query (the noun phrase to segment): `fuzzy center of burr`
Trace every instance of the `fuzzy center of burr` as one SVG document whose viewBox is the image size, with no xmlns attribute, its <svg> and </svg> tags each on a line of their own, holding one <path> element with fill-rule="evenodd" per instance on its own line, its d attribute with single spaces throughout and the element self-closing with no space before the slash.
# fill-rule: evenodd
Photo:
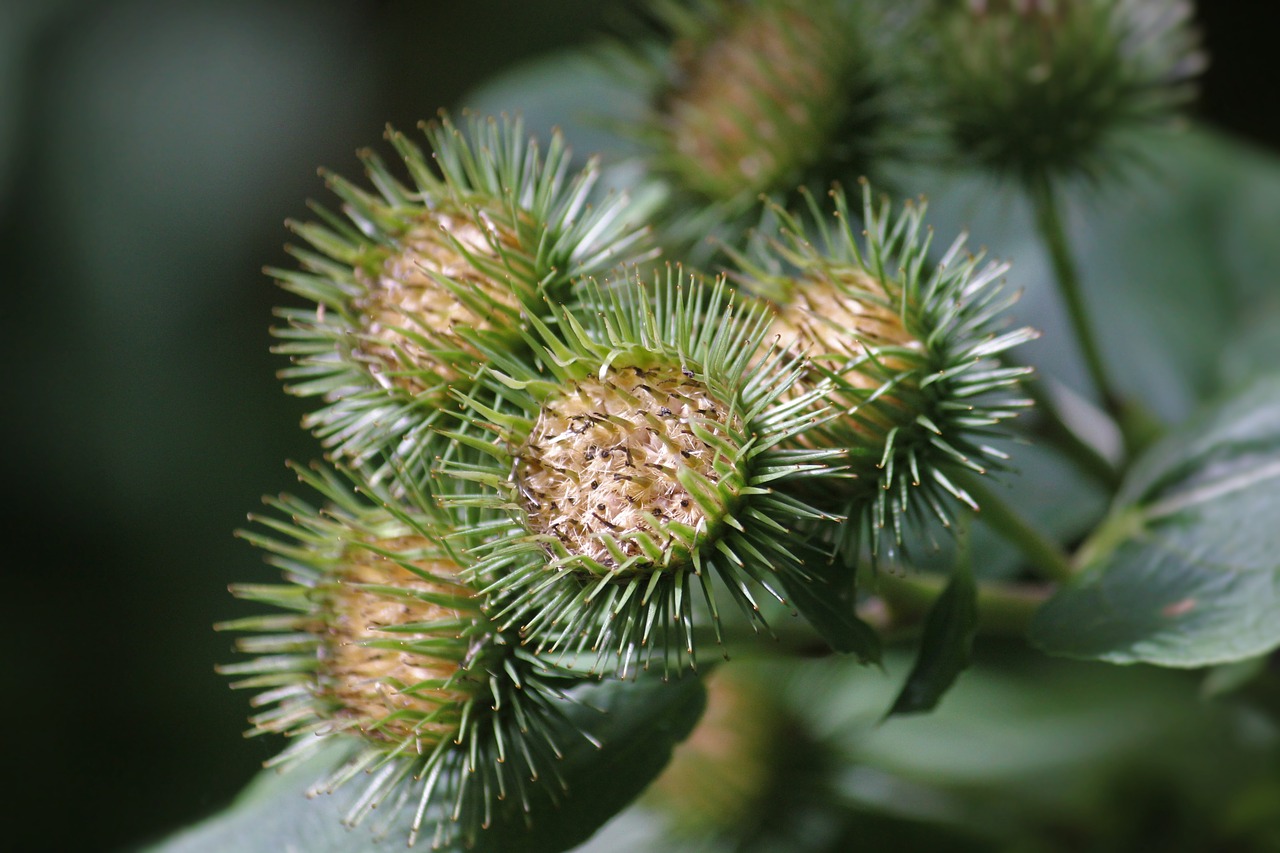
<svg viewBox="0 0 1280 853">
<path fill-rule="evenodd" d="M 826 402 L 844 412 L 834 426 L 873 440 L 898 423 L 910 419 L 912 408 L 904 399 L 916 391 L 916 381 L 903 382 L 902 376 L 919 370 L 918 354 L 923 353 L 923 343 L 908 330 L 878 282 L 862 270 L 835 270 L 797 281 L 784 305 L 776 306 L 771 331 L 781 346 L 837 374 L 838 387 L 827 394 Z M 810 370 L 789 394 L 803 391 L 822 378 L 817 371 Z M 884 393 L 875 393 L 890 384 Z"/>
<path fill-rule="evenodd" d="M 533 532 L 556 536 L 571 556 L 586 556 L 608 568 L 621 567 L 633 573 L 671 568 L 723 517 L 722 472 L 735 470 L 716 438 L 733 446 L 731 436 L 741 428 L 738 418 L 701 383 L 679 368 L 631 368 L 612 369 L 602 378 L 585 379 L 545 403 L 528 438 L 517 454 L 516 474 Z M 702 497 L 695 496 L 681 479 L 682 475 Z"/>
<path fill-rule="evenodd" d="M 749 11 L 719 38 L 701 47 L 683 45 L 686 80 L 667 97 L 664 108 L 671 144 L 690 180 L 709 193 L 731 195 L 743 189 L 768 190 L 816 157 L 824 141 L 823 130 L 838 83 L 830 38 L 819 23 L 801 11 L 780 4 Z"/>
<path fill-rule="evenodd" d="M 777 309 L 772 328 L 785 348 L 806 354 L 815 361 L 832 368 L 886 349 L 920 350 L 923 346 L 906 328 L 898 311 L 873 295 L 884 289 L 868 275 L 860 271 L 838 271 L 830 275 L 802 279 L 795 284 L 786 303 Z M 881 381 L 859 373 L 850 378 L 861 387 L 873 388 Z M 881 357 L 881 362 L 892 369 L 895 360 L 892 356 Z"/>
<path fill-rule="evenodd" d="M 466 587 L 426 580 L 393 561 L 363 548 L 353 548 L 331 596 L 331 612 L 321 650 L 324 692 L 339 706 L 335 716 L 354 721 L 372 737 L 394 741 L 412 738 L 432 744 L 456 731 L 458 717 L 449 710 L 458 708 L 469 696 L 456 676 L 466 652 L 466 641 L 460 635 L 470 613 L 411 595 L 416 592 L 464 600 L 471 595 Z M 413 564 L 440 578 L 454 577 L 459 567 L 442 560 L 422 560 Z M 397 554 L 427 545 L 426 540 L 405 537 L 373 544 Z M 365 584 L 394 587 L 408 596 L 361 588 Z M 406 631 L 391 629 L 415 624 L 432 625 L 431 629 Z M 424 640 L 429 642 L 430 654 L 413 648 Z"/>
<path fill-rule="evenodd" d="M 500 256 L 496 246 L 514 246 L 514 237 L 503 233 L 486 219 L 483 230 L 473 219 L 433 211 L 401 238 L 399 251 L 386 258 L 377 277 L 365 281 L 366 293 L 354 302 L 361 315 L 361 339 L 357 353 L 380 381 L 417 394 L 441 380 L 458 379 L 456 368 L 433 351 L 440 347 L 474 354 L 474 348 L 454 332 L 458 325 L 482 331 L 502 327 L 501 316 L 516 308 L 519 300 L 510 286 L 479 266 L 476 261 L 497 263 Z"/>
</svg>

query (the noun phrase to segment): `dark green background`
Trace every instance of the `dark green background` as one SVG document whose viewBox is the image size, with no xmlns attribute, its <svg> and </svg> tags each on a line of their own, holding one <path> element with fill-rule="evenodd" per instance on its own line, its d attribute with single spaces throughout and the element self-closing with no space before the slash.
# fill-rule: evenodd
<svg viewBox="0 0 1280 853">
<path fill-rule="evenodd" d="M 589 0 L 354 3 L 324 0 L 48 2 L 0 0 L 0 262 L 4 284 L 0 345 L 4 358 L 5 607 L 4 744 L 12 792 L 7 798 L 9 849 L 118 849 L 154 837 L 215 809 L 237 791 L 279 744 L 242 740 L 247 696 L 233 694 L 211 667 L 230 658 L 230 638 L 212 633 L 212 622 L 246 612 L 224 591 L 229 582 L 271 579 L 258 553 L 231 536 L 262 495 L 292 486 L 283 461 L 316 457 L 318 447 L 296 426 L 304 407 L 284 395 L 273 375 L 282 362 L 268 353 L 272 305 L 284 300 L 259 269 L 286 263 L 284 218 L 306 215 L 305 199 L 323 196 L 317 165 L 356 175 L 355 148 L 376 143 L 387 120 L 406 129 L 443 106 L 458 108 L 467 89 L 521 60 L 589 38 L 622 4 Z M 1199 114 L 1272 148 L 1280 148 L 1274 101 L 1277 10 L 1257 3 L 1203 2 L 1203 20 L 1213 60 Z"/>
</svg>

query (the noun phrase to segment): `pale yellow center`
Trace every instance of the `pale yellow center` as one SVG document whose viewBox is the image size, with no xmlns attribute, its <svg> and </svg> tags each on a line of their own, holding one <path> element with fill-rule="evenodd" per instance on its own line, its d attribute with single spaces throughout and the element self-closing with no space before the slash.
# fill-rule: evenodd
<svg viewBox="0 0 1280 853">
<path fill-rule="evenodd" d="M 777 308 L 770 331 L 782 347 L 837 373 L 844 384 L 861 391 L 871 392 L 885 384 L 895 372 L 913 370 L 914 364 L 902 351 L 922 351 L 923 344 L 905 328 L 900 315 L 880 300 L 857 296 L 884 291 L 866 272 L 850 270 L 840 273 L 841 278 L 821 277 L 802 279 L 796 283 L 786 304 Z M 830 395 L 829 402 L 849 412 L 857 410 L 860 417 L 887 424 L 886 413 L 899 405 L 896 394 L 891 393 L 878 397 L 874 406 L 862 406 L 859 398 L 837 393 Z M 792 393 L 803 391 L 819 378 L 816 374 L 799 382 Z M 849 424 L 860 430 L 855 420 Z"/>
<path fill-rule="evenodd" d="M 741 190 L 771 190 L 794 170 L 808 165 L 824 142 L 822 131 L 838 84 L 827 55 L 830 36 L 815 19 L 794 9 L 768 7 L 745 12 L 728 32 L 684 61 L 687 82 L 669 96 L 664 106 L 673 149 L 682 158 L 689 181 L 714 194 L 731 194 Z"/>
<path fill-rule="evenodd" d="M 803 352 L 812 359 L 833 368 L 843 363 L 886 348 L 920 349 L 920 343 L 905 327 L 898 312 L 874 299 L 858 297 L 858 293 L 873 293 L 883 289 L 864 272 L 847 272 L 839 283 L 827 277 L 803 279 L 796 283 L 786 304 L 778 309 L 772 329 L 785 348 Z"/>
<path fill-rule="evenodd" d="M 488 331 L 500 323 L 493 312 L 516 307 L 518 299 L 509 286 L 479 269 L 470 257 L 497 260 L 495 245 L 511 245 L 513 240 L 486 221 L 484 230 L 470 220 L 434 211 L 401 238 L 401 250 L 387 258 L 376 280 L 366 281 L 367 293 L 354 304 L 362 313 L 362 340 L 359 352 L 379 381 L 417 394 L 434 381 L 434 376 L 446 381 L 458 378 L 455 369 L 441 360 L 415 336 L 468 352 L 475 350 L 453 332 L 458 325 Z M 447 278 L 465 292 L 475 292 L 479 302 L 489 304 L 492 310 L 480 312 L 440 281 Z"/>
<path fill-rule="evenodd" d="M 411 737 L 431 743 L 454 732 L 456 719 L 422 720 L 442 707 L 463 702 L 468 697 L 452 680 L 460 668 L 457 660 L 400 650 L 369 647 L 367 641 L 382 640 L 409 641 L 440 638 L 440 632 L 393 632 L 385 629 L 391 626 L 435 622 L 453 623 L 465 617 L 459 611 L 429 602 L 360 589 L 357 584 L 391 585 L 404 590 L 459 596 L 467 594 L 464 587 L 428 581 L 391 560 L 359 547 L 352 550 L 332 594 L 331 613 L 322 649 L 325 692 L 339 705 L 337 716 L 355 720 L 373 736 L 396 741 Z M 374 543 L 382 549 L 402 553 L 427 545 L 427 541 L 413 536 Z M 455 563 L 424 559 L 413 564 L 440 577 L 450 578 L 459 570 Z M 409 715 L 369 729 L 396 711 L 409 711 Z"/>
<path fill-rule="evenodd" d="M 713 486 L 722 480 L 714 465 L 722 453 L 696 434 L 695 427 L 722 438 L 739 427 L 738 419 L 700 383 L 677 368 L 623 368 L 610 370 L 603 380 L 592 377 L 545 403 L 525 444 L 518 451 L 516 475 L 528 512 L 528 523 L 533 532 L 556 535 L 571 555 L 587 556 L 609 568 L 619 564 L 604 539 L 611 536 L 626 559 L 648 553 L 639 540 L 663 553 L 661 560 L 644 562 L 648 570 L 664 567 L 677 544 L 668 525 L 672 522 L 697 530 L 716 524 L 677 478 L 681 468 L 691 469 Z"/>
</svg>

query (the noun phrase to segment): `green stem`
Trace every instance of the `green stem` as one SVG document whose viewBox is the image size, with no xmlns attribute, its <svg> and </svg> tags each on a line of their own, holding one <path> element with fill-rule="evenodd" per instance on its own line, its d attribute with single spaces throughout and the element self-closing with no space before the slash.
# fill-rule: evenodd
<svg viewBox="0 0 1280 853">
<path fill-rule="evenodd" d="M 1065 301 L 1070 321 L 1084 358 L 1087 369 L 1106 409 L 1119 420 L 1122 405 L 1121 398 L 1108 374 L 1097 343 L 1084 301 L 1077 270 L 1070 251 L 1065 229 L 1062 222 L 1058 198 L 1050 178 L 1046 177 L 1031 183 L 1029 188 L 1038 229 L 1048 251 L 1059 291 Z"/>
<path fill-rule="evenodd" d="M 988 527 L 1018 548 L 1036 570 L 1046 579 L 1062 582 L 1070 579 L 1074 573 L 1071 561 L 1057 542 L 1035 527 L 1020 515 L 994 492 L 989 489 L 975 476 L 959 475 L 963 488 L 970 493 L 980 508 L 978 516 Z"/>
<path fill-rule="evenodd" d="M 1060 204 L 1051 179 L 1046 176 L 1030 182 L 1029 189 L 1039 232 L 1048 251 L 1059 291 L 1064 299 L 1073 330 L 1082 352 L 1088 372 L 1106 410 L 1114 419 L 1122 434 L 1128 459 L 1132 459 L 1161 433 L 1162 425 L 1142 407 L 1124 398 L 1113 383 L 1103 360 L 1084 300 L 1077 269 L 1073 260 L 1060 212 Z"/>
<path fill-rule="evenodd" d="M 862 614 L 885 634 L 889 635 L 918 626 L 925 617 L 945 587 L 948 578 L 935 574 L 900 575 L 882 570 L 874 579 L 874 590 L 884 605 L 886 611 L 879 615 L 868 613 Z M 978 581 L 978 632 L 986 636 L 1025 637 L 1033 615 L 1053 590 L 1050 586 Z"/>
</svg>

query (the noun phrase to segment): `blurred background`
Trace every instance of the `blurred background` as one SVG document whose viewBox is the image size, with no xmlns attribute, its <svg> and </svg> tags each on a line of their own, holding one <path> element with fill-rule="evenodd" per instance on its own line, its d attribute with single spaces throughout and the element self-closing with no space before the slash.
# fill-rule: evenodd
<svg viewBox="0 0 1280 853">
<path fill-rule="evenodd" d="M 228 582 L 271 580 L 259 554 L 231 535 L 264 495 L 293 487 L 283 462 L 318 457 L 317 445 L 298 426 L 303 404 L 284 396 L 274 375 L 282 361 L 269 353 L 272 306 L 284 300 L 260 268 L 286 264 L 284 218 L 306 216 L 306 199 L 324 197 L 317 166 L 358 176 L 355 149 L 378 143 L 386 122 L 406 129 L 443 107 L 464 107 L 469 90 L 522 61 L 590 40 L 623 5 L 615 0 L 408 2 L 198 0 L 177 4 L 153 0 L 0 0 L 0 258 L 5 296 L 0 313 L 0 349 L 12 397 L 3 404 L 5 630 L 11 652 L 4 670 L 5 757 L 18 786 L 8 797 L 12 850 L 124 849 L 193 821 L 223 805 L 280 745 L 241 738 L 248 696 L 232 693 L 212 665 L 231 658 L 231 640 L 209 626 L 244 612 L 225 591 Z M 1280 12 L 1273 4 L 1201 2 L 1200 17 L 1211 59 L 1198 112 L 1204 120 L 1260 146 L 1280 151 L 1280 115 L 1271 96 L 1280 66 L 1274 44 Z"/>
</svg>

